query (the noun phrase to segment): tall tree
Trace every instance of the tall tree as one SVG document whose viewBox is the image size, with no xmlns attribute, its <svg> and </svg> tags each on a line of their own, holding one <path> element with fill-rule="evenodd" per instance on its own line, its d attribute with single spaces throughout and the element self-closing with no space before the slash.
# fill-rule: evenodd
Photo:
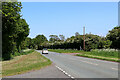
<svg viewBox="0 0 120 80">
<path fill-rule="evenodd" d="M 106 35 L 107 39 L 110 39 L 108 40 L 112 41 L 111 48 L 113 48 L 120 49 L 120 44 L 119 46 L 120 42 L 120 25 L 119 27 L 115 27 L 110 31 L 109 32 L 107 36 Z"/>
<path fill-rule="evenodd" d="M 26 40 L 24 39 L 28 36 L 29 32 L 29 28 L 28 25 L 24 19 L 21 19 L 21 12 L 20 14 L 22 7 L 22 6 L 21 2 L 2 2 L 2 42 L 3 40 L 2 45 L 2 55 L 4 60 L 11 59 L 15 52 L 20 50 L 18 49 L 20 48 L 19 46 L 23 40 Z"/>
<path fill-rule="evenodd" d="M 15 49 L 15 45 L 16 45 L 14 41 L 14 39 L 17 35 L 15 33 L 17 29 L 16 28 L 16 22 L 20 19 L 21 15 L 20 14 L 22 6 L 20 2 L 2 2 L 2 42 L 3 40 L 2 45 L 2 54 L 4 59 L 10 59 L 12 55 L 12 53 L 13 53 Z"/>
</svg>

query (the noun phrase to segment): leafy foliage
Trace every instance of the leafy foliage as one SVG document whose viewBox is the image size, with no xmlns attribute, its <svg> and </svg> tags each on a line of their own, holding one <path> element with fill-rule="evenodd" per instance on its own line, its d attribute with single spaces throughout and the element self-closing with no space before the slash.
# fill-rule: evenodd
<svg viewBox="0 0 120 80">
<path fill-rule="evenodd" d="M 65 41 L 65 36 L 63 35 L 59 35 L 61 41 Z"/>
<path fill-rule="evenodd" d="M 34 42 L 37 46 L 39 48 L 42 43 L 48 40 L 47 39 L 44 35 L 37 35 Z"/>
<path fill-rule="evenodd" d="M 22 8 L 22 4 L 19 2 L 2 2 L 2 42 L 3 40 L 2 45 L 2 52 L 3 58 L 4 60 L 11 59 L 15 52 L 18 52 L 16 51 L 20 52 L 21 49 L 20 48 L 21 42 L 27 37 L 29 33 L 29 29 L 28 25 L 24 19 L 21 19 L 21 15 L 20 13 Z"/>
<path fill-rule="evenodd" d="M 63 41 L 59 40 L 50 41 L 48 42 L 49 41 L 42 43 L 40 50 L 41 49 L 45 47 L 53 49 L 73 49 L 82 50 L 83 48 L 83 35 L 78 34 L 78 33 L 77 31 L 75 36 L 71 36 L 69 39 L 68 37 L 65 41 L 61 40 Z M 90 51 L 92 49 L 100 49 L 104 48 L 105 49 L 110 48 L 110 47 L 112 43 L 113 42 L 109 40 L 105 37 L 103 37 L 96 35 L 89 33 L 91 34 L 86 34 L 85 37 L 85 49 L 86 51 Z M 50 35 L 50 39 L 53 38 L 51 39 L 56 39 L 58 36 L 57 35 L 53 36 L 55 35 Z"/>
<path fill-rule="evenodd" d="M 111 42 L 112 40 L 111 48 L 120 49 L 120 26 L 118 27 L 113 27 L 115 28 L 110 31 L 109 32 L 107 36 L 107 37 Z"/>
<path fill-rule="evenodd" d="M 56 35 L 52 35 L 48 36 L 50 37 L 49 41 L 52 42 L 54 42 L 60 40 L 58 36 Z"/>
</svg>

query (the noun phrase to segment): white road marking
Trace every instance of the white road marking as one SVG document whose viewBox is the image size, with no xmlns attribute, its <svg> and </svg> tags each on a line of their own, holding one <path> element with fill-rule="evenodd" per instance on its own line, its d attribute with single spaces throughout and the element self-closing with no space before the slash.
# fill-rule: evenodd
<svg viewBox="0 0 120 80">
<path fill-rule="evenodd" d="M 83 62 L 94 65 L 99 65 L 97 64 L 85 61 L 81 61 Z"/>
<path fill-rule="evenodd" d="M 89 62 L 82 60 L 81 61 L 89 64 L 98 65 L 98 64 L 90 62 Z M 75 60 L 77 59 L 71 58 L 69 59 L 74 60 Z"/>
<path fill-rule="evenodd" d="M 70 77 L 73 79 L 75 77 Z"/>
<path fill-rule="evenodd" d="M 74 79 L 74 77 L 73 77 L 65 71 L 59 67 L 57 66 L 56 66 L 58 69 L 71 78 Z"/>
<path fill-rule="evenodd" d="M 114 70 L 119 70 L 116 68 L 111 68 Z"/>
<path fill-rule="evenodd" d="M 71 77 L 71 75 L 67 75 L 70 77 Z"/>
<path fill-rule="evenodd" d="M 64 71 L 63 71 L 64 73 L 66 72 Z"/>
<path fill-rule="evenodd" d="M 67 75 L 69 74 L 65 72 L 66 76 Z"/>
</svg>

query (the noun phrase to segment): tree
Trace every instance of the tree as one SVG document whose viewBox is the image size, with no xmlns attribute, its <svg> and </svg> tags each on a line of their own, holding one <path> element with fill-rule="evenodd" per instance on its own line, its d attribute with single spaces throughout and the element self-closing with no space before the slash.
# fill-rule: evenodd
<svg viewBox="0 0 120 80">
<path fill-rule="evenodd" d="M 32 40 L 31 38 L 31 43 L 30 48 L 34 49 L 38 49 L 36 48 L 37 44 L 36 46 L 35 41 L 36 39 L 34 37 Z"/>
<path fill-rule="evenodd" d="M 19 19 L 19 20 L 17 24 L 17 28 L 16 33 L 17 35 L 16 40 L 17 46 L 16 44 L 18 51 L 19 53 L 21 49 L 20 48 L 21 42 L 24 41 L 29 34 L 29 27 L 27 26 L 29 26 L 24 19 Z"/>
<path fill-rule="evenodd" d="M 85 50 L 90 51 L 92 49 L 97 49 L 99 47 L 99 43 L 101 39 L 101 37 L 97 35 L 89 34 L 84 35 L 86 36 L 85 41 Z"/>
<path fill-rule="evenodd" d="M 76 31 L 75 36 L 79 36 L 80 35 L 78 31 L 77 33 Z"/>
<path fill-rule="evenodd" d="M 15 52 L 18 52 L 16 51 L 20 52 L 20 46 L 21 42 L 25 40 L 25 39 L 28 35 L 29 33 L 29 29 L 28 25 L 24 19 L 21 19 L 21 14 L 20 14 L 22 7 L 22 6 L 21 2 L 2 2 L 2 42 L 3 40 L 2 45 L 2 55 L 4 60 L 6 60 L 11 59 Z"/>
<path fill-rule="evenodd" d="M 65 36 L 63 35 L 59 35 L 61 41 L 65 41 Z"/>
<path fill-rule="evenodd" d="M 101 37 L 100 41 L 99 39 L 98 49 L 106 48 L 104 49 L 109 48 L 110 48 L 112 41 L 109 40 L 105 37 Z"/>
<path fill-rule="evenodd" d="M 16 22 L 20 19 L 21 15 L 20 16 L 21 9 L 22 7 L 20 6 L 22 6 L 20 2 L 2 2 L 2 42 L 3 40 L 2 45 L 2 55 L 4 59 L 10 59 L 12 56 L 12 52 L 13 54 L 15 49 L 16 51 L 15 47 L 16 49 L 16 44 L 14 40 L 17 35 L 16 33 L 15 35 L 16 30 L 17 30 L 16 26 Z"/>
<path fill-rule="evenodd" d="M 39 48 L 42 43 L 46 41 L 48 41 L 46 37 L 43 35 L 38 35 L 35 37 L 35 41 L 34 41 L 38 48 Z"/>
<path fill-rule="evenodd" d="M 58 36 L 56 35 L 51 35 L 48 37 L 50 37 L 49 41 L 54 42 L 60 40 Z"/>
<path fill-rule="evenodd" d="M 112 41 L 111 48 L 120 49 L 120 25 L 119 27 L 115 27 L 110 31 L 109 32 L 106 37 L 108 38 L 106 39 L 110 39 L 108 40 Z"/>
<path fill-rule="evenodd" d="M 28 49 L 32 48 L 31 45 L 32 47 L 32 42 L 31 38 L 27 37 L 26 39 L 21 42 L 20 47 L 22 49 L 23 49 L 30 48 Z"/>
</svg>

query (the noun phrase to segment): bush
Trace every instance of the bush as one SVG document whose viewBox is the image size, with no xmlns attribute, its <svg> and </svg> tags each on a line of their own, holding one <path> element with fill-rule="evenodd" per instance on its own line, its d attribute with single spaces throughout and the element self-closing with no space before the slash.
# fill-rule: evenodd
<svg viewBox="0 0 120 80">
<path fill-rule="evenodd" d="M 15 54 L 11 56 L 14 56 L 12 58 L 16 56 L 25 55 L 29 54 L 30 53 L 34 52 L 34 50 L 30 50 L 28 51 L 21 51 L 21 53 L 17 52 L 13 53 Z"/>
<path fill-rule="evenodd" d="M 4 54 L 4 57 L 2 57 L 2 60 L 9 60 L 13 58 L 13 56 L 10 52 L 9 54 Z"/>
</svg>

